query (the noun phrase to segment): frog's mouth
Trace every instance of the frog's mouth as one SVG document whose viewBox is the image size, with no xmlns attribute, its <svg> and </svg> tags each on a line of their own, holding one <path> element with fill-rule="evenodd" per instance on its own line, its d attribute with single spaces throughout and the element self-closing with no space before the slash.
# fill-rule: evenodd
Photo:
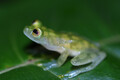
<svg viewBox="0 0 120 80">
<path fill-rule="evenodd" d="M 30 36 L 32 33 L 32 31 L 28 30 L 30 29 L 26 27 L 27 28 L 24 28 L 23 32 L 29 39 L 30 37 Z"/>
<path fill-rule="evenodd" d="M 31 39 L 32 35 L 31 36 L 32 32 L 29 28 L 25 27 L 27 28 L 24 28 L 23 32 L 27 37 Z"/>
<path fill-rule="evenodd" d="M 32 30 L 30 30 L 30 29 L 26 27 L 23 32 L 27 37 L 33 41 L 35 41 L 36 43 L 36 41 L 32 34 Z"/>
</svg>

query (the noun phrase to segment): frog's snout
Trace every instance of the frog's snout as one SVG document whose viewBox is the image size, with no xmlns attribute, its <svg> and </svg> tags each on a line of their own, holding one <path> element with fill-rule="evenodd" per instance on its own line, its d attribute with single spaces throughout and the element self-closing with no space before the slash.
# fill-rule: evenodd
<svg viewBox="0 0 120 80">
<path fill-rule="evenodd" d="M 29 30 L 26 26 L 23 31 L 24 33 L 28 31 Z"/>
<path fill-rule="evenodd" d="M 27 28 L 24 28 L 23 33 L 28 37 L 30 35 L 31 31 L 30 32 L 29 28 L 25 27 Z"/>
</svg>

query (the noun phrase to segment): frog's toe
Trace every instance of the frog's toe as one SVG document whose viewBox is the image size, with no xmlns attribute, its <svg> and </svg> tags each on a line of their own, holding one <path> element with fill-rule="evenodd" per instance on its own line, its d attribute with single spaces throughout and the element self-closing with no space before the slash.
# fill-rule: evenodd
<svg viewBox="0 0 120 80">
<path fill-rule="evenodd" d="M 72 78 L 78 75 L 76 71 L 72 71 L 64 75 L 65 76 L 69 78 Z"/>
<path fill-rule="evenodd" d="M 44 63 L 43 66 L 44 71 L 45 70 L 48 70 L 52 68 L 57 67 L 57 64 L 55 60 L 51 61 L 53 62 Z"/>
<path fill-rule="evenodd" d="M 44 70 L 49 70 L 49 69 L 57 67 L 57 64 L 52 64 L 46 67 L 44 67 Z"/>
<path fill-rule="evenodd" d="M 47 67 L 42 69 L 46 70 L 45 71 L 50 69 L 51 68 Z"/>
</svg>

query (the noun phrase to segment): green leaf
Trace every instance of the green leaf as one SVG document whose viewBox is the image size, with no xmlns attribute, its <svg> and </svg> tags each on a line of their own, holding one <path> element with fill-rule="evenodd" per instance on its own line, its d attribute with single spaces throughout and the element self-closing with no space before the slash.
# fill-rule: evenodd
<svg viewBox="0 0 120 80">
<path fill-rule="evenodd" d="M 120 11 L 119 7 L 120 7 L 119 3 L 120 1 L 116 0 L 104 1 L 105 0 L 97 1 L 95 0 L 91 1 L 87 0 L 87 1 L 76 0 L 72 1 L 68 0 L 63 1 L 59 0 L 38 0 L 40 1 L 34 0 L 25 0 L 17 1 L 11 0 L 11 2 L 0 2 L 0 45 L 1 43 L 0 50 L 0 80 L 53 80 L 58 80 L 60 76 L 59 75 L 67 73 L 67 72 L 72 70 L 72 66 L 70 63 L 69 58 L 68 60 L 63 66 L 59 68 L 55 68 L 48 71 L 44 71 L 41 67 L 36 67 L 38 66 L 33 64 L 39 62 L 46 62 L 50 61 L 49 53 L 45 51 L 45 52 L 38 51 L 40 52 L 39 56 L 37 57 L 32 56 L 34 52 L 31 54 L 28 52 L 26 47 L 30 45 L 32 41 L 27 38 L 23 33 L 23 29 L 26 25 L 30 25 L 31 24 L 33 20 L 38 19 L 42 21 L 44 25 L 54 30 L 60 32 L 58 31 L 72 32 L 96 42 L 101 40 L 107 38 L 120 34 L 120 19 Z M 100 49 L 107 53 L 107 58 L 99 65 L 93 70 L 79 75 L 74 78 L 70 79 L 73 80 L 119 80 L 120 78 L 119 73 L 120 75 L 120 44 L 116 43 L 118 44 L 113 44 L 105 46 L 104 46 Z M 57 59 L 53 57 L 52 57 L 52 59 Z M 35 49 L 34 51 L 38 49 L 34 48 Z M 51 53 L 54 54 L 56 53 Z"/>
</svg>

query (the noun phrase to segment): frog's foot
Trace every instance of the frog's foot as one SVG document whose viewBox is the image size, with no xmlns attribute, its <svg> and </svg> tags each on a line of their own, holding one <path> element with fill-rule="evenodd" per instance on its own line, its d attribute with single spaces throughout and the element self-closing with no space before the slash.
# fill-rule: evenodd
<svg viewBox="0 0 120 80">
<path fill-rule="evenodd" d="M 75 71 L 72 71 L 64 75 L 65 77 L 72 78 L 78 75 L 79 74 L 77 70 L 73 70 Z"/>
<path fill-rule="evenodd" d="M 46 63 L 43 64 L 43 66 L 44 70 L 48 70 L 52 68 L 58 67 L 58 65 L 56 61 L 54 59 L 53 61 Z"/>
<path fill-rule="evenodd" d="M 89 65 L 85 67 L 80 68 L 72 71 L 64 75 L 64 76 L 68 76 L 66 77 L 71 78 L 77 76 L 79 74 L 93 70 L 105 57 L 106 56 L 105 53 L 101 52 L 100 51 L 100 55 L 95 58 L 93 58 L 93 62 Z"/>
</svg>

